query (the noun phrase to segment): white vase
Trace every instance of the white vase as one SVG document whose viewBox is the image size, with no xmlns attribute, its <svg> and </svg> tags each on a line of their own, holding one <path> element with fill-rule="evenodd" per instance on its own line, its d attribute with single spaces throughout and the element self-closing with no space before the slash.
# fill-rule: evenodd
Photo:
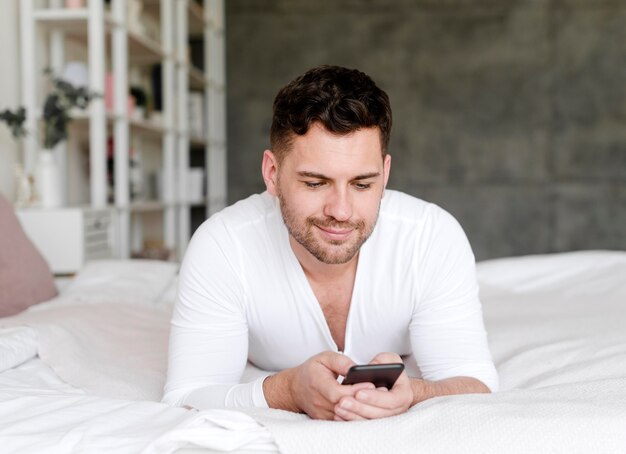
<svg viewBox="0 0 626 454">
<path fill-rule="evenodd" d="M 54 208 L 62 205 L 61 183 L 60 178 L 59 171 L 54 154 L 52 150 L 42 150 L 39 154 L 36 176 L 36 185 L 41 207 L 46 208 Z"/>
</svg>

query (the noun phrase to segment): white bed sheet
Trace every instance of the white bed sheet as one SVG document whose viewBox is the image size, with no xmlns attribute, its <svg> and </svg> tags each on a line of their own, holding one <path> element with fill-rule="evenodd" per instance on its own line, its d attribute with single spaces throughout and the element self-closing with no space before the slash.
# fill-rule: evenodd
<svg viewBox="0 0 626 454">
<path fill-rule="evenodd" d="M 68 453 L 84 452 L 147 453 L 202 453 L 235 452 L 240 453 L 257 452 L 274 453 L 278 452 L 270 433 L 247 415 L 232 411 L 197 412 L 148 401 L 134 401 L 96 397 L 66 383 L 40 358 L 32 358 L 19 366 L 0 373 L 0 452 L 38 453 L 43 452 Z"/>
<path fill-rule="evenodd" d="M 133 398 L 155 399 L 164 378 L 165 352 L 150 351 L 151 339 L 162 343 L 166 337 L 167 303 L 160 302 L 161 312 L 142 305 L 118 305 L 113 312 L 101 299 L 89 308 L 75 306 L 73 319 L 67 322 L 64 309 L 55 309 L 44 317 L 45 305 L 26 316 L 37 330 L 38 350 L 44 361 L 35 358 L 0 374 L 0 446 L 22 447 L 24 452 L 39 452 L 44 445 L 58 452 L 93 452 L 92 446 L 115 452 L 171 452 L 196 446 L 212 452 L 234 448 L 238 452 L 280 451 L 284 453 L 317 452 L 471 452 L 490 453 L 513 452 L 626 452 L 626 252 L 591 251 L 587 252 L 495 260 L 478 264 L 479 280 L 489 341 L 501 378 L 501 392 L 493 395 L 446 396 L 421 403 L 404 415 L 383 420 L 352 423 L 312 421 L 305 416 L 273 410 L 191 412 Z M 94 363 L 82 359 L 81 347 L 101 350 L 101 367 L 85 372 Z M 134 361 L 110 361 L 113 353 L 132 340 Z M 56 319 L 54 327 L 36 324 L 38 318 Z M 122 372 L 134 365 L 148 370 Z M 70 356 L 49 354 L 60 348 Z"/>
</svg>

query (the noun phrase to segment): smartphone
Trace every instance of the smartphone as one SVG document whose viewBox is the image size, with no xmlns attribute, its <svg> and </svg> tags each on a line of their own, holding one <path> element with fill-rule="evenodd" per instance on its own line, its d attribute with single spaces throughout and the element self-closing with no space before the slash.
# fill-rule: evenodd
<svg viewBox="0 0 626 454">
<path fill-rule="evenodd" d="M 365 382 L 373 383 L 377 387 L 385 387 L 390 390 L 404 369 L 404 364 L 400 363 L 391 363 L 387 364 L 382 364 L 360 365 L 352 366 L 341 384 L 348 385 Z"/>
</svg>

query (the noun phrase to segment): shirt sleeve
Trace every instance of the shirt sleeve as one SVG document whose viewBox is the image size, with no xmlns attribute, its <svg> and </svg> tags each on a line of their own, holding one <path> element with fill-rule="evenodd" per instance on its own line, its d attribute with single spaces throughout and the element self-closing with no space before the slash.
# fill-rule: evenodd
<svg viewBox="0 0 626 454">
<path fill-rule="evenodd" d="M 190 243 L 181 267 L 177 302 L 172 315 L 170 337 L 167 379 L 162 401 L 175 406 L 187 405 L 199 409 L 237 407 L 268 407 L 262 388 L 263 381 L 269 373 L 247 383 L 239 383 L 247 362 L 248 346 L 248 335 L 245 308 L 245 291 L 241 278 L 237 273 L 239 258 L 219 218 L 210 220 L 199 228 Z"/>
<path fill-rule="evenodd" d="M 416 253 L 418 260 L 417 268 L 421 290 L 419 299 L 416 304 L 410 326 L 412 350 L 423 378 L 432 381 L 459 376 L 473 377 L 481 381 L 493 392 L 498 391 L 498 375 L 492 360 L 487 341 L 487 335 L 484 327 L 473 253 L 466 236 L 458 222 L 448 213 L 432 204 L 433 215 L 425 225 Z"/>
</svg>

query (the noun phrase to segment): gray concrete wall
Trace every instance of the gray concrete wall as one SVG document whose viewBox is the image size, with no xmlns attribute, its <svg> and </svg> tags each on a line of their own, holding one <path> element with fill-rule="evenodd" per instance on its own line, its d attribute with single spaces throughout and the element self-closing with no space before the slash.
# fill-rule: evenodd
<svg viewBox="0 0 626 454">
<path fill-rule="evenodd" d="M 394 128 L 390 148 L 393 159 L 390 187 L 438 203 L 457 217 L 467 232 L 478 259 L 524 254 L 597 248 L 626 249 L 626 1 L 619 0 L 227 0 L 227 51 L 229 178 L 229 198 L 231 202 L 264 189 L 260 173 L 262 150 L 268 147 L 272 100 L 279 88 L 309 68 L 321 64 L 335 64 L 365 70 L 390 96 L 394 113 Z"/>
</svg>

